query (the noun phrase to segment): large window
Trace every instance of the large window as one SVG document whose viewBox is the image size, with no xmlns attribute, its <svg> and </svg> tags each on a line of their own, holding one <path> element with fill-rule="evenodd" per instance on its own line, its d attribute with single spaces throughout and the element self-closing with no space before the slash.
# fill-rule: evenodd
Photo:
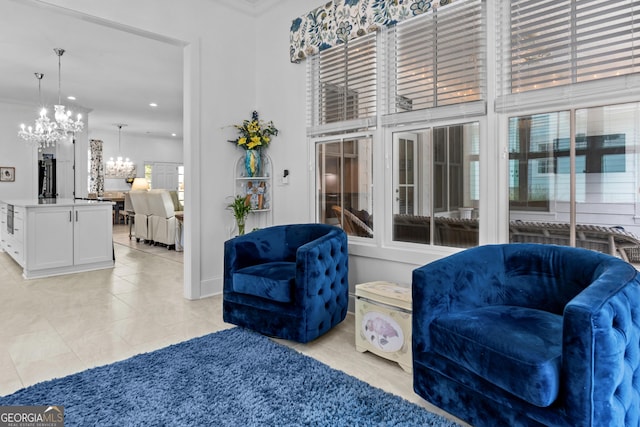
<svg viewBox="0 0 640 427">
<path fill-rule="evenodd" d="M 343 228 L 349 235 L 369 238 L 373 237 L 373 229 L 372 170 L 372 145 L 370 137 L 348 137 L 316 143 L 316 169 L 317 173 L 316 182 L 316 201 L 318 222 L 337 225 Z"/>
<path fill-rule="evenodd" d="M 316 217 L 318 222 L 332 224 L 342 227 L 348 235 L 367 238 L 373 238 L 373 199 L 372 136 L 368 134 L 362 135 L 361 130 L 375 126 L 377 111 L 377 77 L 376 34 L 371 34 L 321 52 L 309 61 L 308 71 L 309 103 L 309 135 L 314 136 L 316 172 Z M 323 135 L 335 133 L 342 135 L 328 138 Z"/>
<path fill-rule="evenodd" d="M 471 123 L 430 128 L 409 132 L 396 132 L 393 136 L 394 193 L 393 224 L 393 240 L 398 241 L 458 247 L 469 247 L 478 245 L 478 227 L 477 212 L 479 197 L 479 123 Z"/>
<path fill-rule="evenodd" d="M 417 123 L 424 123 L 423 130 L 395 132 L 393 138 L 394 161 L 393 172 L 393 218 L 376 221 L 378 231 L 381 224 L 393 227 L 394 241 L 461 247 L 478 245 L 479 153 L 479 123 L 471 123 L 442 126 L 429 125 L 429 118 L 448 119 L 485 115 L 486 77 L 485 7 L 482 0 L 460 0 L 430 9 L 427 13 L 402 21 L 379 33 L 355 38 L 341 45 L 322 51 L 308 61 L 308 133 L 314 145 L 316 169 L 316 214 L 318 221 L 342 226 L 351 236 L 371 238 L 374 232 L 373 150 L 386 144 L 374 140 L 383 134 L 379 128 L 409 123 L 415 128 Z M 464 104 L 473 104 L 473 108 L 465 109 Z M 378 148 L 377 156 L 384 152 Z"/>
<path fill-rule="evenodd" d="M 568 245 L 570 229 L 574 226 L 576 245 L 611 253 L 611 235 L 607 231 L 610 227 L 640 235 L 640 227 L 635 221 L 639 215 L 638 184 L 640 176 L 638 172 L 638 141 L 640 117 L 640 104 L 633 103 L 517 117 L 510 119 L 510 240 L 516 242 L 528 242 L 551 243 Z M 576 224 L 571 224 L 572 203 L 575 207 Z M 571 130 L 571 114 L 576 128 Z M 572 173 L 576 184 L 571 189 Z M 571 164 L 572 159 L 575 165 L 572 172 Z M 572 133 L 576 137 L 571 141 Z"/>
</svg>

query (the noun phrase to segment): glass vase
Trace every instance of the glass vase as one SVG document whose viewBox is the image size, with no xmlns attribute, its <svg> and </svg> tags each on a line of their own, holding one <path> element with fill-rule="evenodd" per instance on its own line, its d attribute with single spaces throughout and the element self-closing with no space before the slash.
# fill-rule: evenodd
<svg viewBox="0 0 640 427">
<path fill-rule="evenodd" d="M 260 150 L 246 150 L 245 155 L 245 161 L 246 177 L 253 177 L 260 176 L 261 156 Z"/>
<path fill-rule="evenodd" d="M 241 236 L 245 234 L 245 221 L 243 218 L 242 220 L 238 219 L 237 221 L 238 231 L 238 236 Z"/>
</svg>

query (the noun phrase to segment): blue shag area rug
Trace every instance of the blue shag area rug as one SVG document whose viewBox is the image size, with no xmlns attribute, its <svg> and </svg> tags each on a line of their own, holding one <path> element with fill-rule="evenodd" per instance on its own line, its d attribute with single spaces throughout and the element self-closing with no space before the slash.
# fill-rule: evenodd
<svg viewBox="0 0 640 427">
<path fill-rule="evenodd" d="M 169 425 L 174 426 L 425 426 L 452 427 L 458 425 L 423 408 L 383 391 L 253 332 L 239 328 L 232 328 L 108 365 L 30 386 L 0 399 L 0 405 L 64 405 L 65 426 L 91 426 L 95 425 L 128 426 Z"/>
</svg>

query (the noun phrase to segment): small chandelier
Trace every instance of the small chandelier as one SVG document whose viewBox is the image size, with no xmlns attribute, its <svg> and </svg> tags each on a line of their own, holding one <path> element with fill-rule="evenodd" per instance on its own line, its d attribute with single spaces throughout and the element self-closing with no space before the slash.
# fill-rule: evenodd
<svg viewBox="0 0 640 427">
<path fill-rule="evenodd" d="M 40 151 L 44 148 L 52 146 L 67 136 L 64 133 L 60 131 L 56 123 L 48 118 L 46 108 L 43 106 L 40 111 L 39 116 L 35 121 L 35 126 L 30 126 L 26 127 L 25 124 L 21 124 L 18 134 L 23 140 L 38 146 Z M 34 73 L 38 81 L 38 90 L 40 103 L 42 106 L 41 86 L 41 82 L 44 75 L 43 73 Z"/>
<path fill-rule="evenodd" d="M 61 102 L 61 58 L 65 51 L 63 48 L 54 48 L 54 51 L 58 57 L 58 104 L 54 106 L 55 111 L 54 115 L 57 126 L 62 132 L 67 134 L 76 133 L 82 131 L 84 124 L 82 121 L 82 115 L 78 114 L 75 121 L 71 118 L 72 114 L 72 111 L 65 111 L 65 107 Z"/>
<path fill-rule="evenodd" d="M 115 161 L 112 156 L 106 164 L 105 177 L 122 178 L 131 178 L 135 176 L 135 165 L 131 162 L 129 158 L 124 159 L 120 156 L 121 138 L 121 128 L 127 126 L 126 124 L 115 124 L 114 126 L 118 127 L 118 156 Z"/>
</svg>

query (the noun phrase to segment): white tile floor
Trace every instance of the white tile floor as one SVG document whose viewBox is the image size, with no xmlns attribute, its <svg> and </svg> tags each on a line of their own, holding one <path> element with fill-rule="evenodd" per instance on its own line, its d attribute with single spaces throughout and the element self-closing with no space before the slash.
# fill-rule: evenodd
<svg viewBox="0 0 640 427">
<path fill-rule="evenodd" d="M 6 253 L 0 253 L 0 370 L 0 395 L 5 395 L 28 385 L 110 363 L 195 337 L 232 327 L 222 320 L 220 296 L 194 301 L 185 300 L 182 295 L 183 277 L 182 253 L 128 240 L 128 226 L 115 226 L 114 231 L 116 265 L 113 269 L 25 281 L 21 275 L 21 269 Z M 282 340 L 278 341 L 375 386 L 423 406 L 436 413 L 448 415 L 424 401 L 413 392 L 411 375 L 403 371 L 398 365 L 368 353 L 360 353 L 355 350 L 354 335 L 354 316 L 350 314 L 345 321 L 321 338 L 304 345 Z"/>
</svg>

